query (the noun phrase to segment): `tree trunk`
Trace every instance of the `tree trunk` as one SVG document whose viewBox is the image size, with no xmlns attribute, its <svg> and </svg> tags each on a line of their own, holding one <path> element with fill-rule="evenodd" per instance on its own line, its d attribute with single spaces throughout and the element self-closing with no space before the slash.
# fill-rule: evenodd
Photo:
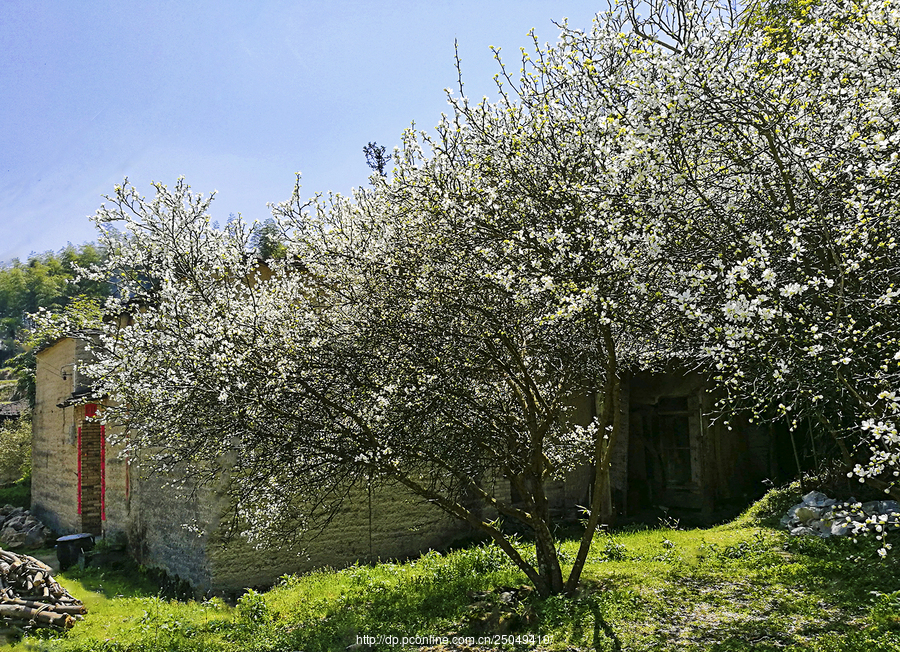
<svg viewBox="0 0 900 652">
<path fill-rule="evenodd" d="M 554 539 L 546 521 L 536 519 L 535 536 L 535 543 L 539 574 L 547 586 L 547 594 L 541 597 L 563 593 L 564 587 L 561 569 Z"/>
<path fill-rule="evenodd" d="M 574 595 L 579 585 L 581 576 L 601 514 L 605 508 L 611 513 L 610 482 L 609 471 L 612 453 L 621 427 L 621 389 L 613 338 L 610 330 L 607 326 L 602 332 L 607 354 L 607 375 L 604 387 L 604 400 L 599 429 L 595 436 L 594 461 L 594 481 L 589 515 L 576 558 L 566 583 L 565 589 L 567 594 Z M 612 430 L 606 431 L 610 425 Z"/>
</svg>

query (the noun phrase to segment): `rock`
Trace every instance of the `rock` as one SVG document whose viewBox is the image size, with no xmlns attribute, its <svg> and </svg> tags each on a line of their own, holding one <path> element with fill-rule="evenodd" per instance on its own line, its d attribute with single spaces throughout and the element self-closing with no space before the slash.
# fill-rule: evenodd
<svg viewBox="0 0 900 652">
<path fill-rule="evenodd" d="M 795 517 L 804 523 L 808 523 L 820 517 L 824 510 L 820 508 L 811 507 L 803 504 L 796 512 Z"/>
<path fill-rule="evenodd" d="M 796 513 L 799 508 L 802 507 L 802 504 L 792 506 L 788 511 L 782 518 L 780 522 L 783 527 L 787 527 L 792 521 L 796 520 Z"/>
<path fill-rule="evenodd" d="M 23 530 L 26 517 L 22 515 L 15 515 L 8 519 L 3 525 L 3 529 L 8 529 Z"/>
<path fill-rule="evenodd" d="M 39 523 L 28 529 L 23 542 L 24 547 L 29 549 L 40 548 L 44 546 L 46 541 L 46 536 L 45 527 Z"/>
<path fill-rule="evenodd" d="M 15 508 L 11 505 L 7 504 L 2 507 L 0 507 L 0 515 L 4 516 L 4 517 L 9 515 Z"/>
<path fill-rule="evenodd" d="M 799 526 L 791 530 L 790 533 L 793 536 L 816 535 L 816 532 L 812 529 L 808 527 L 803 526 Z"/>
<path fill-rule="evenodd" d="M 809 527 L 814 530 L 820 537 L 825 538 L 832 536 L 832 521 L 822 519 L 824 520 L 814 520 L 809 523 Z"/>
<path fill-rule="evenodd" d="M 852 496 L 848 502 L 841 502 L 826 496 L 820 492 L 813 491 L 803 497 L 803 502 L 790 508 L 781 519 L 781 523 L 793 536 L 810 535 L 826 538 L 833 536 L 849 536 L 865 530 L 877 532 L 878 527 L 900 527 L 900 502 L 892 500 L 870 501 L 861 505 Z"/>
<path fill-rule="evenodd" d="M 828 500 L 828 496 L 823 493 L 816 491 L 812 491 L 807 494 L 803 496 L 802 500 L 805 505 L 819 506 L 824 506 L 824 502 Z"/>
<path fill-rule="evenodd" d="M 832 522 L 831 529 L 831 536 L 849 536 L 852 532 L 852 524 L 844 520 Z"/>
<path fill-rule="evenodd" d="M 15 528 L 5 527 L 0 533 L 0 543 L 4 549 L 14 549 L 22 547 L 24 544 L 27 534 L 26 532 L 14 529 Z"/>
</svg>

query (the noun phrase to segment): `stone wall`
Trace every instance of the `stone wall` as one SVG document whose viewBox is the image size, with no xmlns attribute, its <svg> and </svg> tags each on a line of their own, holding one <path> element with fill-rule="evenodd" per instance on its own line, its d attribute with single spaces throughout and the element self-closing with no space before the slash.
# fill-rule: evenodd
<svg viewBox="0 0 900 652">
<path fill-rule="evenodd" d="M 131 489 L 128 499 L 128 511 L 125 521 L 130 553 L 142 565 L 163 570 L 172 577 L 177 577 L 202 590 L 212 588 L 208 550 L 209 537 L 206 532 L 210 523 L 217 523 L 219 502 L 212 492 L 202 489 L 192 494 L 189 488 L 171 484 L 166 477 L 142 471 L 139 459 L 130 465 Z"/>
<path fill-rule="evenodd" d="M 132 514 L 131 479 L 132 468 L 128 459 L 122 452 L 121 448 L 111 445 L 118 433 L 117 429 L 107 427 L 105 431 L 106 443 L 105 470 L 105 514 L 106 518 L 103 524 L 104 536 L 111 537 L 127 535 Z"/>
<path fill-rule="evenodd" d="M 340 511 L 323 531 L 282 549 L 258 551 L 241 539 L 235 539 L 225 545 L 215 536 L 208 549 L 211 574 L 210 588 L 216 592 L 234 591 L 246 587 L 270 585 L 282 574 L 301 572 L 324 566 L 343 567 L 358 561 L 365 562 L 393 559 L 405 559 L 435 549 L 443 549 L 456 540 L 473 535 L 470 527 L 410 493 L 402 487 L 394 486 L 375 488 L 370 492 L 364 483 L 350 492 Z"/>
<path fill-rule="evenodd" d="M 64 338 L 36 355 L 36 400 L 33 415 L 32 476 L 32 512 L 42 521 L 57 532 L 72 533 L 80 530 L 80 520 L 77 510 L 77 439 L 76 412 L 74 408 L 60 408 L 56 406 L 69 397 L 75 388 L 75 380 L 72 369 L 76 354 L 76 341 L 71 338 Z M 68 378 L 63 379 L 63 370 Z"/>
<path fill-rule="evenodd" d="M 458 541 L 481 536 L 471 526 L 446 514 L 433 505 L 412 494 L 402 486 L 373 487 L 371 493 L 364 484 L 354 488 L 333 520 L 320 532 L 294 543 L 286 542 L 283 549 L 256 550 L 239 537 L 225 544 L 216 534 L 208 541 L 209 583 L 198 587 L 220 593 L 237 591 L 243 588 L 270 585 L 281 575 L 306 571 L 324 566 L 343 567 L 358 561 L 363 563 L 414 557 L 433 549 L 444 549 Z M 577 516 L 576 505 L 585 503 L 590 469 L 577 469 L 564 480 L 550 483 L 548 489 L 551 506 L 557 518 L 573 518 Z M 498 496 L 508 500 L 508 482 L 498 482 L 495 488 Z"/>
</svg>

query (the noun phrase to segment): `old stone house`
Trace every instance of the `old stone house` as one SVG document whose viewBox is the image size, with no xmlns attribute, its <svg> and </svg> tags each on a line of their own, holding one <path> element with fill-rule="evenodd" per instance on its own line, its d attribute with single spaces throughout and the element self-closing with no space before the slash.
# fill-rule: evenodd
<svg viewBox="0 0 900 652">
<path fill-rule="evenodd" d="M 129 460 L 111 445 L 105 427 L 90 419 L 102 399 L 91 396 L 89 383 L 78 370 L 88 357 L 90 332 L 61 338 L 36 353 L 36 400 L 33 420 L 32 512 L 59 534 L 88 532 L 109 537 L 125 535 L 131 554 L 145 566 L 159 568 L 192 584 L 198 591 L 229 592 L 273 582 L 279 575 L 325 565 L 340 566 L 357 561 L 409 557 L 472 534 L 466 526 L 402 490 L 360 488 L 329 526 L 303 549 L 255 551 L 238 539 L 224 545 L 217 533 L 225 504 L 213 489 L 186 499 L 165 486 L 165 478 L 144 475 L 139 460 Z M 771 429 L 734 425 L 731 431 L 702 417 L 710 399 L 698 374 L 637 374 L 626 383 L 622 403 L 629 412 L 613 457 L 611 473 L 612 502 L 619 517 L 626 518 L 659 508 L 709 518 L 730 501 L 741 501 L 762 489 L 761 480 L 779 474 L 777 436 Z M 578 505 L 589 504 L 590 471 L 585 469 L 551 488 L 553 511 L 575 517 Z M 578 408 L 585 423 L 591 417 L 594 397 L 586 397 Z M 199 535 L 185 524 L 198 524 L 208 533 Z"/>
<path fill-rule="evenodd" d="M 14 421 L 20 418 L 27 411 L 28 405 L 27 399 L 23 399 L 16 401 L 6 402 L 0 403 L 0 424 L 10 421 Z"/>
</svg>

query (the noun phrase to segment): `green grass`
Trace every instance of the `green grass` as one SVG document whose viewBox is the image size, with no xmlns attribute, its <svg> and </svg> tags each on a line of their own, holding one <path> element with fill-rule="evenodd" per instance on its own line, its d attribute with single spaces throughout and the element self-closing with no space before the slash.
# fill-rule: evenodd
<svg viewBox="0 0 900 652">
<path fill-rule="evenodd" d="M 205 602 L 180 602 L 158 598 L 153 585 L 138 574 L 90 569 L 62 574 L 61 582 L 88 605 L 91 613 L 69 633 L 25 636 L 16 650 L 196 650 L 307 651 L 343 650 L 360 636 L 481 636 L 504 633 L 510 650 L 770 650 L 839 651 L 900 650 L 900 564 L 891 556 L 881 561 L 871 540 L 791 538 L 769 525 L 783 505 L 796 499 L 794 489 L 773 492 L 731 524 L 703 530 L 642 529 L 596 537 L 579 597 L 537 600 L 529 592 L 513 590 L 525 582 L 495 546 L 478 546 L 441 555 L 433 552 L 408 563 L 365 566 L 286 577 L 267 593 L 248 592 L 233 608 L 216 599 Z M 565 540 L 560 547 L 563 560 L 573 560 L 578 542 Z M 376 645 L 374 649 L 401 650 L 401 645 Z M 501 645 L 489 644 L 482 649 L 501 649 Z M 522 552 L 534 554 L 525 543 Z"/>
<path fill-rule="evenodd" d="M 29 472 L 22 478 L 14 483 L 4 486 L 0 486 L 0 506 L 9 504 L 15 507 L 21 507 L 29 509 L 31 501 L 31 476 Z"/>
</svg>

